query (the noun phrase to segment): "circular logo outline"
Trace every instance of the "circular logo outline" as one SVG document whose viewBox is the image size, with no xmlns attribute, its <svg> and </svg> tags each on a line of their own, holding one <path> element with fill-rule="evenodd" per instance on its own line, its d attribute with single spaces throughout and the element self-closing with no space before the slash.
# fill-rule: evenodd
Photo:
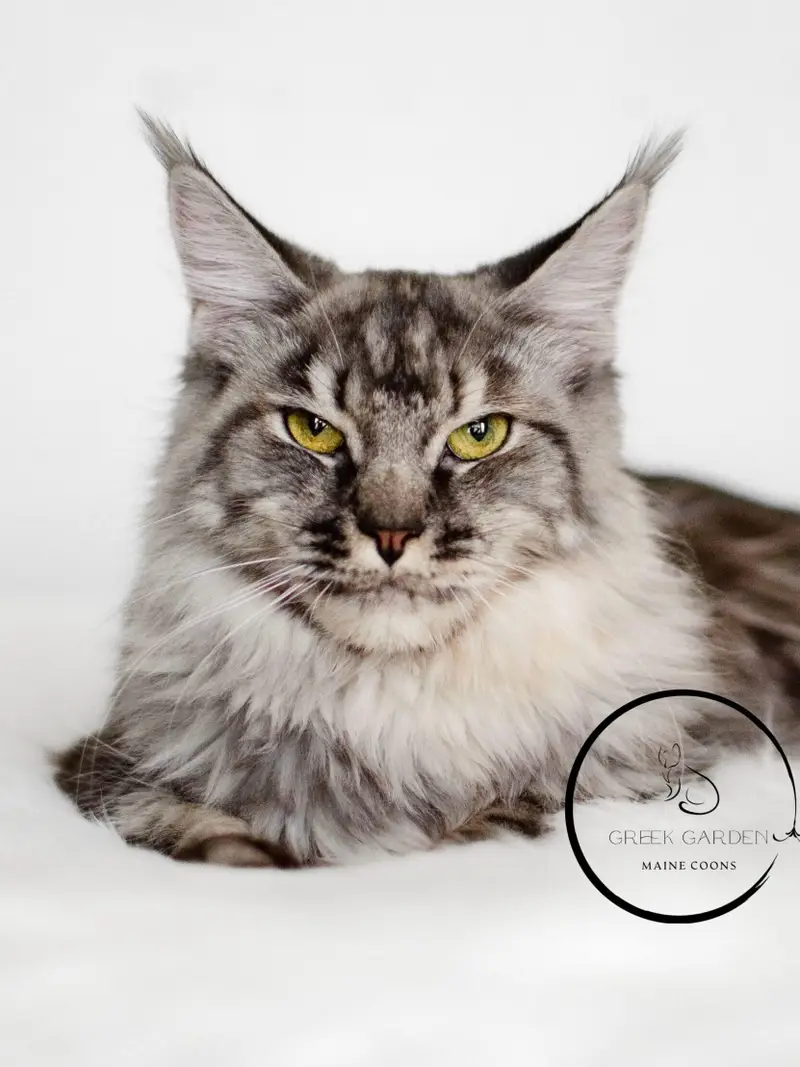
<svg viewBox="0 0 800 1067">
<path fill-rule="evenodd" d="M 686 688 L 676 688 L 652 692 L 633 699 L 610 714 L 595 727 L 584 742 L 572 766 L 565 791 L 565 818 L 568 837 L 573 853 L 584 874 L 595 888 L 609 901 L 628 913 L 650 921 L 671 924 L 689 924 L 707 921 L 729 913 L 752 897 L 766 882 L 777 859 L 777 855 L 756 882 L 734 899 L 715 908 L 699 912 L 674 915 L 648 910 L 631 903 L 605 885 L 590 865 L 581 847 L 576 830 L 574 816 L 575 792 L 580 771 L 595 742 L 608 727 L 623 715 L 641 706 L 658 700 L 679 697 L 701 698 L 720 703 L 743 715 L 765 734 L 780 755 L 791 783 L 794 805 L 794 819 L 791 830 L 782 838 L 774 840 L 784 841 L 790 837 L 800 839 L 797 829 L 797 812 L 798 802 L 796 785 L 788 758 L 770 728 L 753 713 L 732 699 L 701 690 Z"/>
</svg>

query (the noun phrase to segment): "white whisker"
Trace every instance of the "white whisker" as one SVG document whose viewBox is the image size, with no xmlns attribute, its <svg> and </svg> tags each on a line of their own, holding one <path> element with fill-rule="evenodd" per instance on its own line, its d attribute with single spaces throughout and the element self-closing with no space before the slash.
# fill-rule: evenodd
<svg viewBox="0 0 800 1067">
<path fill-rule="evenodd" d="M 344 370 L 346 365 L 343 353 L 324 304 L 320 298 L 319 290 L 313 268 L 309 267 L 316 294 L 318 298 L 321 311 L 330 331 L 335 346 L 339 357 L 340 366 Z"/>
<path fill-rule="evenodd" d="M 140 530 L 144 530 L 157 525 L 164 523 L 193 511 L 196 505 L 192 504 L 167 515 L 151 520 L 140 525 Z"/>
<path fill-rule="evenodd" d="M 143 600 L 158 595 L 171 588 L 194 579 L 243 567 L 266 564 L 271 562 L 286 561 L 286 556 L 274 556 L 255 559 L 208 568 L 190 573 L 174 580 L 164 585 L 160 585 L 158 589 L 129 600 L 123 605 L 124 609 Z"/>
</svg>

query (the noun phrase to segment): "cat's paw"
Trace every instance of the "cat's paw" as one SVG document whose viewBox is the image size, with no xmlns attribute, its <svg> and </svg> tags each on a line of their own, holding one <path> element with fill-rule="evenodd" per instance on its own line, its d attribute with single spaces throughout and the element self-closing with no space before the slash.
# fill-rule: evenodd
<svg viewBox="0 0 800 1067">
<path fill-rule="evenodd" d="M 220 812 L 199 808 L 192 811 L 193 818 L 180 837 L 171 853 L 173 858 L 185 862 L 199 862 L 234 867 L 289 867 L 297 865 L 284 849 L 256 837 L 244 820 Z"/>
<path fill-rule="evenodd" d="M 196 844 L 190 854 L 177 854 L 175 858 L 233 867 L 270 867 L 277 866 L 266 845 L 249 836 L 232 834 L 213 837 Z"/>
</svg>

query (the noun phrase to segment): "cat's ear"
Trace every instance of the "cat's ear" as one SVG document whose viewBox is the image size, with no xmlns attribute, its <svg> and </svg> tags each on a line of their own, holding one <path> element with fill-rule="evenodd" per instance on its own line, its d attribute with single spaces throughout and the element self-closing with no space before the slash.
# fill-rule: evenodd
<svg viewBox="0 0 800 1067">
<path fill-rule="evenodd" d="M 525 252 L 477 272 L 477 277 L 507 291 L 505 306 L 509 313 L 524 321 L 545 319 L 584 330 L 605 332 L 612 327 L 622 288 L 630 267 L 642 228 L 651 191 L 680 151 L 681 135 L 675 134 L 659 144 L 648 143 L 639 150 L 616 188 L 574 224 Z"/>
<path fill-rule="evenodd" d="M 193 301 L 233 306 L 258 303 L 281 308 L 303 297 L 303 285 L 231 200 L 226 193 L 210 176 L 194 167 L 179 165 L 171 170 L 169 176 L 169 198 L 172 229 L 189 295 Z"/>
<path fill-rule="evenodd" d="M 150 143 L 168 172 L 171 224 L 188 292 L 192 302 L 234 307 L 256 305 L 278 312 L 296 306 L 330 281 L 336 270 L 331 263 L 306 253 L 269 232 L 238 204 L 208 170 L 189 146 L 184 144 L 169 127 L 142 114 Z"/>
<path fill-rule="evenodd" d="M 643 224 L 648 196 L 646 188 L 638 184 L 621 189 L 584 221 L 569 240 L 549 257 L 545 264 L 511 294 L 509 306 L 523 316 L 528 312 L 540 317 L 586 329 L 601 328 L 612 320 Z"/>
</svg>

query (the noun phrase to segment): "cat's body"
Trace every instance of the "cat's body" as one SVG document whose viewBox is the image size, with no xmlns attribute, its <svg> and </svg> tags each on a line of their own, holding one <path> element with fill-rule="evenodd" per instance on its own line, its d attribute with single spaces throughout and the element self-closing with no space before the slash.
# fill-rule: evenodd
<svg viewBox="0 0 800 1067">
<path fill-rule="evenodd" d="M 796 653 L 749 639 L 747 619 L 720 611 L 691 571 L 672 559 L 657 510 L 619 459 L 619 421 L 612 364 L 614 307 L 650 191 L 675 147 L 639 156 L 613 194 L 561 235 L 495 267 L 452 278 L 395 272 L 349 275 L 276 239 L 248 217 L 168 131 L 155 129 L 157 147 L 170 172 L 173 222 L 193 307 L 191 347 L 175 424 L 146 529 L 143 565 L 127 611 L 119 675 L 107 726 L 63 757 L 59 779 L 82 808 L 108 818 L 126 838 L 183 857 L 234 863 L 333 863 L 377 851 L 397 852 L 490 833 L 499 824 L 537 833 L 543 813 L 557 809 L 580 742 L 611 710 L 644 692 L 680 686 L 758 698 L 762 667 L 782 663 L 778 695 L 797 698 Z M 644 796 L 660 772 L 652 754 L 685 732 L 702 760 L 716 752 L 705 711 L 687 699 L 649 722 L 647 734 L 623 722 L 596 747 L 581 780 L 581 796 Z M 466 428 L 475 449 L 499 426 L 500 444 L 480 459 L 460 460 L 454 443 Z M 776 610 L 787 641 L 794 631 L 793 590 Z M 319 449 L 307 428 L 333 436 L 334 448 Z M 790 517 L 795 557 L 800 543 L 800 518 Z M 301 412 L 304 437 L 292 429 L 292 412 Z"/>
</svg>

